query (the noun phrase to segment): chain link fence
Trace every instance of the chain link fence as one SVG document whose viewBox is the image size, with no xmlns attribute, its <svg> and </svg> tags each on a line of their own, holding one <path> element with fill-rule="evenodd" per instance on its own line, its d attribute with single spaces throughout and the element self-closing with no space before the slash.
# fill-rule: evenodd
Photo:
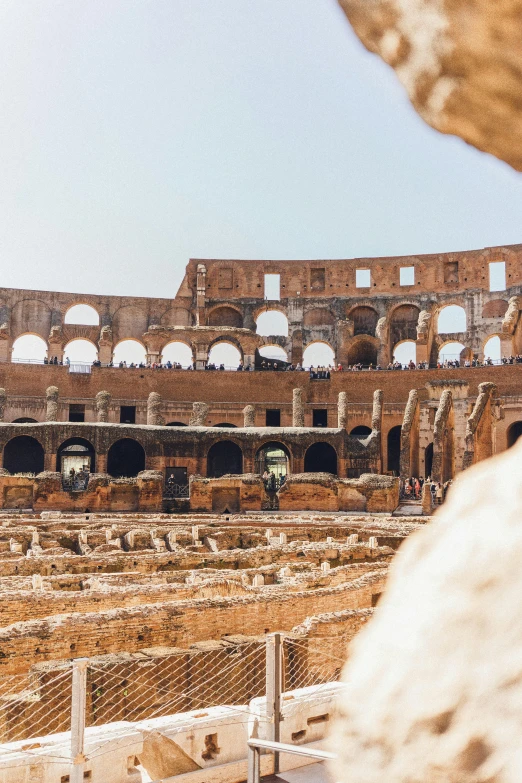
<svg viewBox="0 0 522 783">
<path fill-rule="evenodd" d="M 338 680 L 344 660 L 326 639 L 271 634 L 264 638 L 224 639 L 220 642 L 201 643 L 190 649 L 162 649 L 35 665 L 27 674 L 0 677 L 0 781 L 12 752 L 17 765 L 39 754 L 43 737 L 47 744 L 46 759 L 67 762 L 70 766 L 70 783 L 83 780 L 85 765 L 92 760 L 111 751 L 106 739 L 115 726 L 134 724 L 145 721 L 161 723 L 158 719 L 180 715 L 199 711 L 219 707 L 229 711 L 233 721 L 239 712 L 271 725 L 278 722 L 282 710 L 272 705 L 275 698 L 281 706 L 284 692 L 300 690 L 300 694 L 315 696 L 317 686 L 330 685 Z M 266 697 L 266 715 L 250 707 L 250 702 Z M 274 636 L 280 637 L 280 645 L 273 647 Z M 127 742 L 131 745 L 136 742 L 135 734 Z M 278 660 L 274 661 L 274 650 L 278 650 Z M 179 731 L 187 729 L 181 720 Z"/>
</svg>

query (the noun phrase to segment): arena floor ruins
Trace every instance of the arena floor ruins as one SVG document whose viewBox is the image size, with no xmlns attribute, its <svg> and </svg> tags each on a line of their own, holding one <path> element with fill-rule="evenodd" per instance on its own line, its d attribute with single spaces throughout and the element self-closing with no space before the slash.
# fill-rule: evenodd
<svg viewBox="0 0 522 783">
<path fill-rule="evenodd" d="M 65 781 L 70 763 L 71 696 L 74 661 L 87 659 L 86 738 L 90 744 L 83 771 L 93 783 L 165 779 L 177 775 L 180 781 L 214 780 L 197 776 L 205 770 L 231 765 L 228 780 L 241 780 L 247 752 L 237 730 L 252 717 L 265 692 L 266 640 L 274 630 L 283 633 L 285 692 L 296 694 L 300 707 L 285 728 L 289 741 L 312 743 L 322 740 L 330 716 L 320 700 L 330 703 L 345 656 L 346 643 L 371 616 L 384 586 L 390 561 L 406 535 L 426 523 L 426 518 L 382 515 L 300 514 L 180 515 L 27 513 L 1 512 L 0 517 L 0 781 Z M 161 745 L 170 736 L 168 753 Z M 228 718 L 213 714 L 221 708 Z"/>
</svg>

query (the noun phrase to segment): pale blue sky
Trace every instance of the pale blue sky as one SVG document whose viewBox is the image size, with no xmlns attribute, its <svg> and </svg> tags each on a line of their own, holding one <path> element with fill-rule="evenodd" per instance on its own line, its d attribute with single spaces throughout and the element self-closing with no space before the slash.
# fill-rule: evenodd
<svg viewBox="0 0 522 783">
<path fill-rule="evenodd" d="M 458 250 L 522 241 L 522 178 L 503 164 L 466 146 L 461 140 L 436 134 L 417 117 L 391 71 L 358 43 L 335 0 L 3 0 L 0 9 L 0 285 L 132 295 L 174 296 L 189 257 L 276 258 L 373 256 Z"/>
</svg>

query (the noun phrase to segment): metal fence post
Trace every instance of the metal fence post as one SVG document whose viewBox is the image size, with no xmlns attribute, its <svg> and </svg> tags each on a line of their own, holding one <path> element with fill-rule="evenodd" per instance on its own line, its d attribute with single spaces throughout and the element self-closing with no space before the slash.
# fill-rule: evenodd
<svg viewBox="0 0 522 783">
<path fill-rule="evenodd" d="M 266 645 L 266 713 L 268 724 L 269 741 L 280 742 L 281 702 L 282 680 L 282 654 L 281 633 L 273 633 L 267 636 Z M 279 773 L 279 752 L 274 752 L 274 774 Z"/>
<path fill-rule="evenodd" d="M 71 723 L 71 766 L 70 783 L 83 783 L 85 759 L 84 752 L 84 742 L 86 711 L 86 698 L 87 670 L 88 658 L 73 660 L 72 675 Z"/>
</svg>

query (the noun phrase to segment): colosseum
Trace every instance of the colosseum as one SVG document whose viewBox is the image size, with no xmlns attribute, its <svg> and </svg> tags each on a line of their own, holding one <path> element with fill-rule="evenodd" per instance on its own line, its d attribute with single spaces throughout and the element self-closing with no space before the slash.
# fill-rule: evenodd
<svg viewBox="0 0 522 783">
<path fill-rule="evenodd" d="M 0 289 L 0 584 L 3 619 L 0 636 L 0 783 L 151 783 L 237 783 L 274 772 L 283 774 L 328 757 L 323 744 L 333 713 L 347 644 L 374 613 L 395 552 L 410 533 L 426 525 L 462 470 L 511 447 L 522 433 L 522 244 L 440 255 L 318 261 L 256 261 L 191 259 L 176 297 L 160 299 Z M 309 755 L 259 754 L 264 742 L 283 742 Z M 70 360 L 76 340 L 90 345 L 92 362 Z M 28 336 L 42 346 L 39 361 L 20 354 Z M 223 344 L 234 358 L 232 365 L 214 360 Z M 132 343 L 140 359 L 126 362 L 121 351 Z"/>
</svg>

